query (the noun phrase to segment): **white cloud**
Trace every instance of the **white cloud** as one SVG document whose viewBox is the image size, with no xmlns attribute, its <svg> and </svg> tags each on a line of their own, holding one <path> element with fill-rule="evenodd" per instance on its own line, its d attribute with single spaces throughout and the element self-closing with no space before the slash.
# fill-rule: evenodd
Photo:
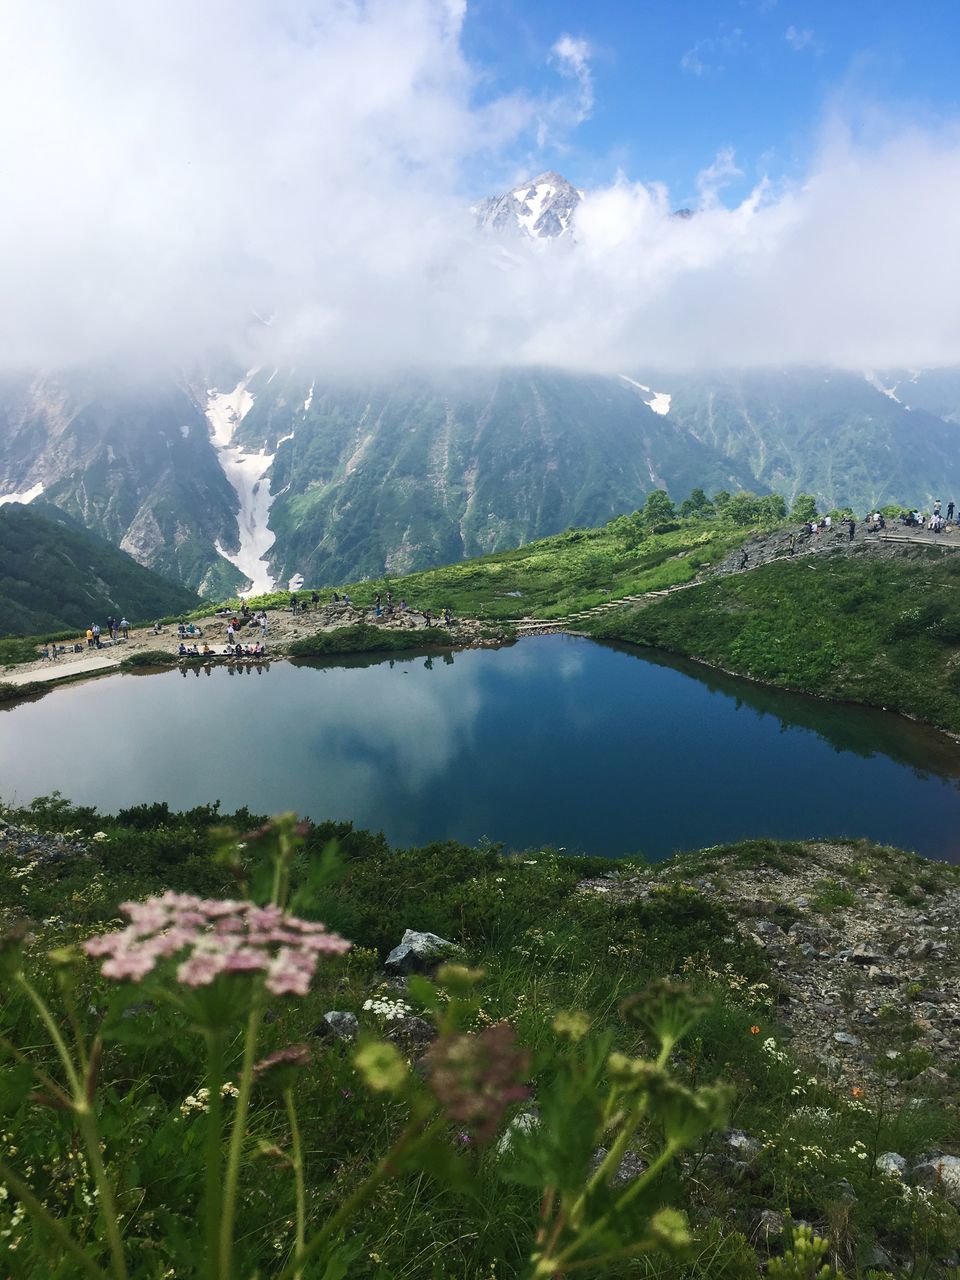
<svg viewBox="0 0 960 1280">
<path fill-rule="evenodd" d="M 717 35 L 701 39 L 683 54 L 680 60 L 680 68 L 688 73 L 699 77 L 704 75 L 723 71 L 725 67 L 724 59 L 745 50 L 746 46 L 741 28 L 735 28 L 728 30 L 721 30 Z"/>
<path fill-rule="evenodd" d="M 581 38 L 574 38 L 564 33 L 553 45 L 551 53 L 558 62 L 562 73 L 575 77 L 579 86 L 579 103 L 577 124 L 587 119 L 592 111 L 594 103 L 594 95 L 591 70 L 589 62 L 590 47 L 587 41 Z"/>
<path fill-rule="evenodd" d="M 794 51 L 801 51 L 814 46 L 814 32 L 810 29 L 800 29 L 793 25 L 789 25 L 785 32 L 784 38 Z"/>
<path fill-rule="evenodd" d="M 586 43 L 562 34 L 552 50 L 557 69 L 568 73 L 551 100 L 515 91 L 477 106 L 478 71 L 463 57 L 461 0 L 145 0 L 33 1 L 7 12 L 5 73 L 0 85 L 0 139 L 5 189 L 0 211 L 0 363 L 35 367 L 111 358 L 178 367 L 223 350 L 244 360 L 338 369 L 361 365 L 545 362 L 622 371 L 640 364 L 832 362 L 858 368 L 960 361 L 960 257 L 956 250 L 955 211 L 960 204 L 960 131 L 955 127 L 892 130 L 864 141 L 832 126 L 805 180 L 786 187 L 764 181 L 732 208 L 721 201 L 722 184 L 737 172 L 732 151 L 724 151 L 700 174 L 698 214 L 678 220 L 666 189 L 620 179 L 588 195 L 578 215 L 575 244 L 503 243 L 474 231 L 465 176 L 478 161 L 512 176 L 518 152 L 541 168 L 548 157 L 532 152 L 536 130 L 556 139 L 582 115 L 593 89 Z"/>
</svg>

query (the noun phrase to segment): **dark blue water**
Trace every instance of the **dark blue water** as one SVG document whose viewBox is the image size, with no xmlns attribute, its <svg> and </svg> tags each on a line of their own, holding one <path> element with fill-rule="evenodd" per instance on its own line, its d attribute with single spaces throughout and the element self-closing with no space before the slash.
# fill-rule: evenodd
<svg viewBox="0 0 960 1280">
<path fill-rule="evenodd" d="M 651 857 L 747 837 L 862 836 L 960 862 L 960 748 L 951 739 L 893 715 L 780 693 L 687 663 L 615 649 L 570 636 L 527 638 L 512 648 L 393 660 L 354 659 L 312 667 L 278 663 L 260 674 L 227 671 L 112 676 L 63 689 L 0 714 L 0 798 L 18 804 L 56 788 L 70 799 L 110 810 L 160 798 L 181 809 L 220 798 L 226 811 L 242 805 L 267 813 L 293 809 L 314 818 L 349 819 L 402 845 L 451 838 L 473 843 L 485 836 L 516 849 L 550 844 L 612 856 L 641 852 Z"/>
</svg>

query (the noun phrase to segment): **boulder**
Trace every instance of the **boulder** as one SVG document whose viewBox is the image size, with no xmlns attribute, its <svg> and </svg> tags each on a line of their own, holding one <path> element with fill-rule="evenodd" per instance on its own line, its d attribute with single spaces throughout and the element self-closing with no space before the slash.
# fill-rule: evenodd
<svg viewBox="0 0 960 1280">
<path fill-rule="evenodd" d="M 857 1047 L 861 1043 L 860 1038 L 850 1033 L 841 1031 L 838 1031 L 833 1033 L 833 1039 L 835 1043 L 848 1047 Z"/>
<path fill-rule="evenodd" d="M 878 1171 L 888 1177 L 903 1178 L 906 1174 L 908 1167 L 906 1159 L 897 1152 L 885 1152 L 876 1157 L 876 1167 Z"/>
<path fill-rule="evenodd" d="M 861 941 L 856 944 L 849 953 L 849 958 L 852 963 L 868 966 L 880 964 L 886 956 L 880 944 L 872 941 Z"/>
<path fill-rule="evenodd" d="M 420 932 L 408 929 L 404 933 L 400 944 L 391 951 L 384 962 L 384 968 L 392 974 L 401 975 L 426 972 L 449 956 L 464 954 L 462 948 L 430 932 Z"/>
<path fill-rule="evenodd" d="M 938 1193 L 955 1205 L 960 1205 L 960 1158 L 952 1155 L 937 1155 L 926 1159 L 915 1167 L 913 1173 L 916 1182 Z"/>
<path fill-rule="evenodd" d="M 622 1188 L 642 1176 L 648 1168 L 648 1164 L 636 1151 L 628 1149 L 624 1153 L 617 1167 L 609 1178 L 608 1185 L 613 1188 Z M 593 1172 L 599 1168 L 608 1155 L 608 1148 L 600 1146 L 594 1154 L 591 1163 Z"/>
<path fill-rule="evenodd" d="M 402 1019 L 387 1035 L 387 1039 L 395 1044 L 405 1056 L 418 1060 L 437 1037 L 437 1030 L 432 1023 L 419 1016 L 410 1016 Z"/>
<path fill-rule="evenodd" d="M 745 1161 L 751 1161 L 761 1152 L 762 1145 L 757 1139 L 751 1136 L 744 1131 L 734 1129 L 727 1132 L 724 1136 L 725 1142 L 733 1151 L 738 1159 Z"/>
<path fill-rule="evenodd" d="M 321 1034 L 330 1036 L 336 1039 L 349 1041 L 355 1039 L 358 1033 L 359 1025 L 357 1017 L 353 1013 L 342 1011 L 328 1011 L 323 1016 L 321 1025 L 316 1030 Z"/>
</svg>

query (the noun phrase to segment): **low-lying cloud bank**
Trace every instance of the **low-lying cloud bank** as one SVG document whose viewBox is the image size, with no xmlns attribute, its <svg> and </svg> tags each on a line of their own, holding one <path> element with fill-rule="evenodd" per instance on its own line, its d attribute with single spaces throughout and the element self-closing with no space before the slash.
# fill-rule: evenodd
<svg viewBox="0 0 960 1280">
<path fill-rule="evenodd" d="M 561 32 L 550 56 L 558 75 L 555 98 L 516 93 L 480 101 L 481 69 L 469 66 L 461 49 L 462 0 L 179 0 L 33 1 L 6 11 L 5 74 L 0 86 L 0 149 L 6 169 L 0 213 L 0 363 L 46 367 L 114 358 L 179 365 L 216 350 L 247 360 L 333 367 L 534 362 L 615 370 L 650 365 L 829 363 L 854 367 L 960 363 L 960 237 L 960 128 L 907 128 L 866 144 L 833 122 L 805 182 L 786 186 L 763 183 L 737 207 L 725 207 L 718 192 L 730 155 L 705 170 L 695 218 L 675 219 L 668 191 L 622 178 L 586 197 L 577 215 L 576 243 L 503 242 L 474 230 L 466 173 L 554 141 L 584 118 L 592 100 L 588 45 Z"/>
</svg>

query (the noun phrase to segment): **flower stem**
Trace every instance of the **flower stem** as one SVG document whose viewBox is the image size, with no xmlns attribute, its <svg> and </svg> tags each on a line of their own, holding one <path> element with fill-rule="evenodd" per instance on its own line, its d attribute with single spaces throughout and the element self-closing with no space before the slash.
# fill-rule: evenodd
<svg viewBox="0 0 960 1280">
<path fill-rule="evenodd" d="M 16 975 L 15 980 L 34 1005 L 52 1040 L 64 1069 L 74 1098 L 81 1098 L 83 1094 L 79 1077 L 71 1057 L 57 1025 L 46 1003 L 22 972 Z"/>
<path fill-rule="evenodd" d="M 123 1243 L 119 1227 L 116 1206 L 110 1181 L 100 1150 L 98 1132 L 94 1116 L 84 1098 L 76 1107 L 77 1120 L 86 1144 L 89 1159 L 99 1193 L 100 1207 L 111 1252 L 114 1272 L 118 1280 L 127 1280 L 128 1273 L 124 1256 Z"/>
<path fill-rule="evenodd" d="M 258 1000 L 251 1009 L 246 1030 L 241 1074 L 228 1154 L 223 1194 L 223 1207 L 220 1225 L 219 1258 L 219 1280 L 229 1280 L 241 1153 L 246 1129 L 246 1121 L 252 1088 L 254 1060 L 262 1012 L 262 1007 Z"/>
<path fill-rule="evenodd" d="M 222 1086 L 224 1070 L 224 1046 L 222 1032 L 214 1031 L 207 1034 L 208 1059 L 207 1066 L 208 1110 L 206 1120 L 205 1158 L 204 1218 L 206 1267 L 209 1280 L 219 1280 L 219 1246 L 221 1203 Z"/>
<path fill-rule="evenodd" d="M 422 1132 L 425 1122 L 421 1119 L 413 1120 L 383 1157 L 369 1176 L 342 1204 L 321 1230 L 305 1247 L 299 1257 L 285 1267 L 275 1280 L 293 1280 L 307 1262 L 314 1258 L 337 1234 L 350 1217 L 368 1202 L 379 1185 L 390 1172 L 394 1161 L 416 1143 L 419 1137 L 428 1135 L 433 1129 L 441 1127 L 445 1122 L 443 1117 L 438 1117 Z"/>
<path fill-rule="evenodd" d="M 76 1263 L 82 1272 L 94 1280 L 108 1280 L 107 1273 L 100 1268 L 57 1218 L 52 1215 L 32 1191 L 5 1162 L 0 1161 L 0 1177 L 39 1225 L 53 1238 Z"/>
<path fill-rule="evenodd" d="M 306 1220 L 303 1154 L 300 1132 L 292 1090 L 288 1088 L 283 1091 L 290 1130 L 296 1194 L 296 1237 L 295 1260 L 299 1260 L 303 1252 L 305 1243 L 305 1224 Z M 302 1272 L 298 1270 L 295 1274 L 294 1280 L 301 1280 Z"/>
</svg>

